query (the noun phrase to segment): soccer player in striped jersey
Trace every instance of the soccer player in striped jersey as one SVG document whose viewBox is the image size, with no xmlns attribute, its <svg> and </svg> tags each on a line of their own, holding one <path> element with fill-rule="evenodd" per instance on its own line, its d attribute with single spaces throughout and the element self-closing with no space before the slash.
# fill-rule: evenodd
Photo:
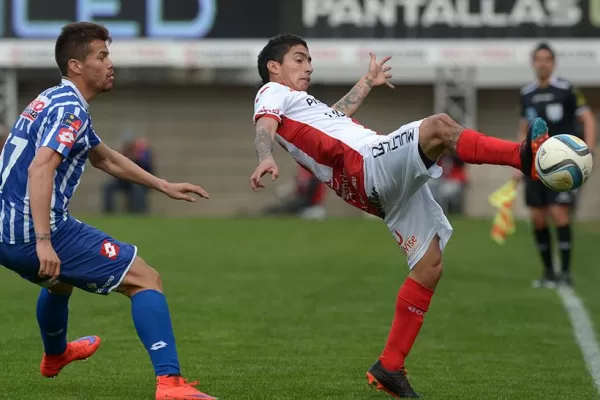
<svg viewBox="0 0 600 400">
<path fill-rule="evenodd" d="M 68 204 L 80 182 L 88 158 L 93 166 L 116 177 L 145 185 L 178 200 L 196 201 L 192 194 L 208 198 L 208 193 L 198 186 L 187 183 L 171 183 L 151 175 L 124 156 L 105 145 L 94 130 L 87 104 L 99 94 L 111 90 L 114 84 L 114 72 L 107 45 L 112 41 L 105 27 L 92 23 L 82 22 L 65 25 L 56 41 L 55 58 L 63 78 L 59 85 L 45 90 L 26 107 L 12 128 L 0 157 L 0 263 L 29 281 L 43 286 L 37 304 L 37 317 L 44 346 L 40 370 L 44 377 L 56 377 L 68 363 L 90 357 L 100 346 L 99 336 L 89 336 L 67 343 L 68 302 L 74 288 L 103 295 L 116 291 L 130 298 L 134 325 L 154 367 L 157 379 L 156 399 L 213 399 L 182 378 L 169 311 L 159 274 L 137 255 L 137 248 L 81 222 L 69 215 Z"/>
<path fill-rule="evenodd" d="M 486 136 L 476 131 L 464 128 L 445 114 L 434 115 L 402 126 L 388 135 L 380 135 L 351 118 L 374 86 L 386 85 L 391 87 L 387 57 L 378 62 L 372 53 L 368 72 L 343 98 L 330 107 L 307 93 L 313 68 L 307 44 L 302 38 L 292 35 L 282 35 L 271 39 L 258 56 L 258 70 L 264 85 L 258 92 L 254 101 L 255 143 L 259 163 L 250 179 L 253 190 L 262 189 L 261 178 L 269 172 L 273 180 L 277 178 L 278 168 L 272 155 L 272 145 L 275 140 L 301 165 L 330 187 L 347 203 L 383 219 L 408 261 L 410 274 L 398 292 L 395 315 L 386 345 L 379 359 L 367 372 L 368 383 L 399 398 L 418 397 L 405 375 L 405 361 L 420 329 L 442 271 L 442 253 L 451 236 L 453 229 L 425 183 L 431 178 L 438 178 L 442 172 L 436 161 L 446 149 L 453 152 L 465 163 L 513 166 L 528 176 L 532 175 L 535 150 L 548 137 L 546 122 L 539 118 L 531 122 L 527 137 L 521 144 Z"/>
</svg>

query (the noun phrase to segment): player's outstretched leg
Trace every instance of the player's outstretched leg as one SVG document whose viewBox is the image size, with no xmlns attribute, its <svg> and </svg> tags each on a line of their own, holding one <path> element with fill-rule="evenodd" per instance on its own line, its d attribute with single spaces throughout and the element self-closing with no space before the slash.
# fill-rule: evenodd
<svg viewBox="0 0 600 400">
<path fill-rule="evenodd" d="M 132 317 L 137 333 L 148 353 L 154 368 L 157 379 L 156 396 L 157 400 L 203 399 L 208 400 L 215 400 L 215 398 L 199 391 L 194 387 L 199 382 L 189 382 L 182 378 L 173 330 L 168 305 L 162 290 L 162 281 L 157 271 L 150 267 L 141 258 L 137 256 L 120 286 L 116 290 L 131 298 Z"/>
<path fill-rule="evenodd" d="M 440 249 L 439 238 L 436 236 L 429 246 L 424 256 L 417 263 L 400 289 L 397 298 L 395 315 L 386 345 L 378 361 L 367 372 L 368 383 L 377 390 L 382 390 L 397 398 L 416 398 L 420 397 L 411 386 L 408 380 L 405 367 L 405 361 L 423 324 L 424 317 L 427 312 L 436 286 L 442 274 L 442 254 Z"/>
<path fill-rule="evenodd" d="M 527 176 L 538 180 L 534 165 L 535 156 L 541 144 L 548 139 L 548 130 L 545 120 L 536 117 L 531 123 L 528 129 L 527 138 L 522 143 L 518 143 L 489 136 L 463 127 L 446 114 L 436 114 L 425 119 L 419 127 L 419 145 L 426 156 L 432 160 L 437 160 L 444 150 L 448 149 L 456 153 L 459 159 L 464 162 L 474 164 L 486 164 L 511 166 L 521 171 Z"/>
<path fill-rule="evenodd" d="M 67 344 L 68 304 L 73 288 L 72 286 L 60 283 L 50 289 L 42 288 L 37 303 L 37 318 L 44 346 L 44 354 L 40 366 L 40 372 L 45 377 L 52 378 L 58 375 L 64 367 L 74 361 L 85 360 L 94 354 L 100 346 L 100 338 L 96 336 L 83 337 Z"/>
</svg>

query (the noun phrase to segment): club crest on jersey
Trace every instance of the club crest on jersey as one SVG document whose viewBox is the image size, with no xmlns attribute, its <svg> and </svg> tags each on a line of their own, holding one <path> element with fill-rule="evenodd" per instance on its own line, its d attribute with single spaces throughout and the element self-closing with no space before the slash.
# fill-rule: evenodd
<svg viewBox="0 0 600 400">
<path fill-rule="evenodd" d="M 67 113 L 63 119 L 61 123 L 62 126 L 70 127 L 76 131 L 80 130 L 83 124 L 83 121 L 72 113 Z"/>
<path fill-rule="evenodd" d="M 39 96 L 28 105 L 21 114 L 21 117 L 28 119 L 30 121 L 34 121 L 49 103 L 49 99 L 43 96 Z"/>
<path fill-rule="evenodd" d="M 74 131 L 70 128 L 66 128 L 62 127 L 64 128 L 60 128 L 56 137 L 56 140 L 63 145 L 68 148 L 72 148 L 76 138 L 76 135 Z"/>
<path fill-rule="evenodd" d="M 563 108 L 562 104 L 558 103 L 551 103 L 546 106 L 546 115 L 549 120 L 553 122 L 557 122 L 561 120 L 563 117 Z"/>
<path fill-rule="evenodd" d="M 110 242 L 109 240 L 105 240 L 101 245 L 100 254 L 112 260 L 116 259 L 118 256 L 120 249 L 118 245 Z"/>
</svg>

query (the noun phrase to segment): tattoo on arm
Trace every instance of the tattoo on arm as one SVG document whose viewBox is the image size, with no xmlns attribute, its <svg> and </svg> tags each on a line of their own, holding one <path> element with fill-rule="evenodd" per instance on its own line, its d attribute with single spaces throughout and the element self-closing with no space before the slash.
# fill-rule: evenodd
<svg viewBox="0 0 600 400">
<path fill-rule="evenodd" d="M 372 87 L 373 83 L 371 79 L 365 77 L 352 88 L 348 94 L 347 94 L 335 104 L 332 108 L 342 112 L 347 115 L 350 116 L 355 113 L 365 98 L 369 93 Z"/>
<path fill-rule="evenodd" d="M 259 128 L 256 133 L 255 141 L 254 142 L 259 162 L 270 156 L 272 152 L 273 146 L 271 133 L 267 129 L 263 128 Z"/>
</svg>

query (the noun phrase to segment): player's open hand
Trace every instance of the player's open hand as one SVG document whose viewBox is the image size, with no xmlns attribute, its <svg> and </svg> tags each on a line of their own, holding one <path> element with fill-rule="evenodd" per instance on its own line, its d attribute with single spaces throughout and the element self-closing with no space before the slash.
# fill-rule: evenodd
<svg viewBox="0 0 600 400">
<path fill-rule="evenodd" d="M 275 181 L 278 177 L 279 173 L 278 168 L 272 156 L 270 156 L 261 161 L 250 178 L 251 187 L 255 191 L 265 187 L 259 180 L 267 173 L 271 174 L 272 181 Z"/>
<path fill-rule="evenodd" d="M 386 56 L 379 61 L 378 62 L 374 53 L 370 51 L 370 62 L 369 69 L 367 73 L 367 78 L 372 81 L 373 86 L 379 86 L 384 84 L 393 89 L 395 88 L 388 80 L 393 76 L 389 72 L 392 67 L 384 65 L 384 64 L 391 59 L 391 56 Z"/>
<path fill-rule="evenodd" d="M 36 252 L 40 263 L 40 267 L 38 275 L 43 278 L 47 279 L 51 281 L 56 281 L 60 274 L 60 260 L 55 251 L 50 241 L 48 240 L 41 240 L 36 245 Z"/>
<path fill-rule="evenodd" d="M 196 202 L 196 198 L 190 194 L 195 194 L 203 198 L 209 199 L 210 197 L 209 193 L 205 191 L 202 187 L 188 183 L 168 183 L 163 190 L 166 195 L 173 199 L 180 200 L 184 200 L 188 202 Z"/>
</svg>

